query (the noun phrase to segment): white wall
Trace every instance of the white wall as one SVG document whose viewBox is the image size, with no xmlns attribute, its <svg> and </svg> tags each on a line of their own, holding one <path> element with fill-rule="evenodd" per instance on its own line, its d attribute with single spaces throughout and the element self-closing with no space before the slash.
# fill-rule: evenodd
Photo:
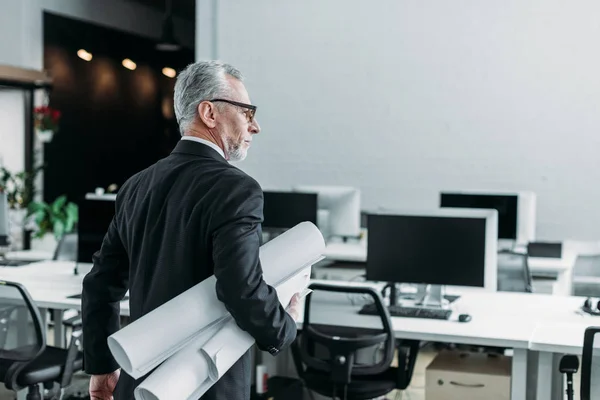
<svg viewBox="0 0 600 400">
<path fill-rule="evenodd" d="M 219 0 L 217 25 L 218 57 L 237 65 L 246 75 L 251 98 L 258 106 L 257 117 L 263 129 L 242 167 L 267 187 L 286 188 L 295 183 L 355 185 L 363 189 L 363 208 L 436 206 L 440 189 L 519 189 L 536 191 L 538 198 L 538 239 L 600 239 L 600 78 L 600 54 L 598 50 L 600 3 L 595 0 L 529 0 L 508 0 L 500 2 L 423 0 L 357 0 L 251 1 Z"/>
<path fill-rule="evenodd" d="M 12 171 L 19 171 L 24 169 L 24 137 L 23 133 L 24 127 L 24 117 L 18 118 L 14 116 L 24 115 L 24 105 L 23 96 L 20 91 L 12 90 L 2 90 L 0 93 L 0 166 L 4 166 Z"/>
<path fill-rule="evenodd" d="M 83 20 L 143 36 L 160 38 L 163 14 L 152 9 L 127 0 L 0 0 L 0 60 L 0 64 L 4 64 L 36 69 L 43 69 L 43 12 L 46 11 L 72 18 Z M 0 160 L 4 159 L 8 167 L 21 171 L 24 167 L 24 129 L 23 98 L 21 94 L 10 93 L 0 90 L 0 107 L 4 106 L 11 110 L 20 110 L 20 112 L 10 113 L 0 109 Z M 191 47 L 194 40 L 194 23 L 175 18 L 175 29 L 177 38 L 184 44 Z"/>
</svg>

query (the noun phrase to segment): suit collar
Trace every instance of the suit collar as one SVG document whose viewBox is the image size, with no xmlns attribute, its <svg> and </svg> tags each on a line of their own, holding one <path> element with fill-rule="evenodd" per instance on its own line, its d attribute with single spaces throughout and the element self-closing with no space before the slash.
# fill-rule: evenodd
<svg viewBox="0 0 600 400">
<path fill-rule="evenodd" d="M 179 141 L 171 153 L 187 154 L 194 155 L 202 157 L 207 157 L 212 158 L 219 161 L 226 162 L 228 161 L 214 149 L 207 145 L 196 141 L 188 140 L 179 140 Z"/>
</svg>

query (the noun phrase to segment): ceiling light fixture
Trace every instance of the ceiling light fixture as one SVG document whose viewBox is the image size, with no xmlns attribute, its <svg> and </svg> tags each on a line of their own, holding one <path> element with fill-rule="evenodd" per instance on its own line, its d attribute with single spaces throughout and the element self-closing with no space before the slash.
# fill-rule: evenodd
<svg viewBox="0 0 600 400">
<path fill-rule="evenodd" d="M 175 78 L 176 74 L 176 71 L 172 68 L 168 67 L 164 67 L 162 70 L 162 73 L 166 76 L 170 78 Z"/>
<path fill-rule="evenodd" d="M 122 65 L 126 68 L 130 70 L 135 70 L 137 66 L 136 63 L 131 60 L 127 58 L 122 61 Z"/>
<path fill-rule="evenodd" d="M 93 57 L 92 54 L 83 49 L 79 49 L 77 52 L 78 57 L 86 61 L 91 61 Z"/>
<path fill-rule="evenodd" d="M 175 38 L 174 31 L 174 26 L 172 14 L 172 0 L 166 0 L 166 10 L 165 17 L 163 21 L 161 38 L 159 42 L 156 46 L 156 49 L 160 51 L 178 51 L 181 47 Z"/>
</svg>

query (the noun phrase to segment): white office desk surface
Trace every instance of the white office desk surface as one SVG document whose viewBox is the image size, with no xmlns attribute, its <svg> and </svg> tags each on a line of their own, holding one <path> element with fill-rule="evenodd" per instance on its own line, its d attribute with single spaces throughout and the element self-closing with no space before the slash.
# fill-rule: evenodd
<svg viewBox="0 0 600 400">
<path fill-rule="evenodd" d="M 52 260 L 54 254 L 53 252 L 37 250 L 24 250 L 20 251 L 13 251 L 5 253 L 5 258 L 12 260 L 37 261 Z"/>
<path fill-rule="evenodd" d="M 25 286 L 32 298 L 40 308 L 63 310 L 68 309 L 81 309 L 81 298 L 68 298 L 74 295 L 81 294 L 83 278 L 91 270 L 91 264 L 78 263 L 79 275 L 74 274 L 75 263 L 62 261 L 44 261 L 16 267 L 0 267 L 0 279 L 20 283 Z M 129 303 L 126 299 L 120 303 L 122 315 L 129 315 Z"/>
</svg>

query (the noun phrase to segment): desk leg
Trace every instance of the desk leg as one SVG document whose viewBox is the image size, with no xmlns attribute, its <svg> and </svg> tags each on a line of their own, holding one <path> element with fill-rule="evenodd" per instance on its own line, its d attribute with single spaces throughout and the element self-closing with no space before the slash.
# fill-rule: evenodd
<svg viewBox="0 0 600 400">
<path fill-rule="evenodd" d="M 45 308 L 39 308 L 39 311 L 41 319 L 41 323 L 42 327 L 46 330 L 47 333 L 48 325 L 48 310 Z"/>
<path fill-rule="evenodd" d="M 61 348 L 66 348 L 65 329 L 63 323 L 63 309 L 54 309 L 54 346 Z"/>
<path fill-rule="evenodd" d="M 563 378 L 558 369 L 560 361 L 561 355 L 549 352 L 540 352 L 539 355 L 538 371 L 537 386 L 537 400 L 559 400 L 563 398 Z"/>
<path fill-rule="evenodd" d="M 528 349 L 514 349 L 513 351 L 511 381 L 511 400 L 526 400 L 527 388 L 527 363 Z"/>
<path fill-rule="evenodd" d="M 560 359 L 562 358 L 562 354 L 554 353 L 552 355 L 552 379 L 551 386 L 552 390 L 551 397 L 552 400 L 563 400 L 565 392 L 564 379 L 563 375 L 559 372 Z"/>
</svg>

